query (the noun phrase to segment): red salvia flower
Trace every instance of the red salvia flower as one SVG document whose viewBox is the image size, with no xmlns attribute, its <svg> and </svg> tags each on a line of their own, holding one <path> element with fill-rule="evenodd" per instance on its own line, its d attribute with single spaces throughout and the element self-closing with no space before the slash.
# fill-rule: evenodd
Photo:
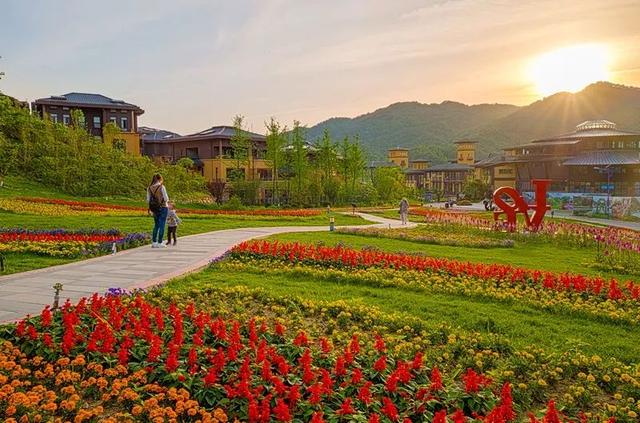
<svg viewBox="0 0 640 423">
<path fill-rule="evenodd" d="M 453 415 L 453 423 L 464 423 L 466 422 L 466 418 L 462 410 L 461 409 L 457 409 L 455 413 Z"/>
<path fill-rule="evenodd" d="M 381 353 L 386 351 L 386 346 L 384 340 L 380 335 L 376 334 L 375 335 L 375 342 L 374 347 L 376 351 L 381 352 Z"/>
<path fill-rule="evenodd" d="M 283 399 L 279 398 L 276 401 L 276 405 L 273 410 L 276 420 L 284 422 L 288 422 L 292 420 L 291 414 L 288 406 Z"/>
<path fill-rule="evenodd" d="M 392 421 L 397 421 L 399 416 L 398 415 L 398 411 L 394 403 L 387 397 L 383 397 L 382 402 L 383 400 L 383 406 L 380 411 Z"/>
<path fill-rule="evenodd" d="M 430 377 L 431 383 L 429 389 L 432 391 L 438 391 L 443 389 L 443 385 L 441 375 L 438 368 L 434 367 L 432 370 Z"/>
<path fill-rule="evenodd" d="M 447 411 L 443 409 L 438 411 L 434 414 L 434 417 L 432 421 L 434 423 L 446 423 L 446 419 Z"/>
<path fill-rule="evenodd" d="M 373 367 L 375 371 L 379 372 L 383 372 L 385 370 L 387 366 L 386 361 L 386 356 L 383 355 L 375 362 Z"/>
<path fill-rule="evenodd" d="M 354 414 L 355 410 L 352 406 L 352 398 L 350 397 L 346 397 L 342 404 L 340 408 L 337 412 L 337 414 L 342 415 L 347 415 Z"/>
</svg>

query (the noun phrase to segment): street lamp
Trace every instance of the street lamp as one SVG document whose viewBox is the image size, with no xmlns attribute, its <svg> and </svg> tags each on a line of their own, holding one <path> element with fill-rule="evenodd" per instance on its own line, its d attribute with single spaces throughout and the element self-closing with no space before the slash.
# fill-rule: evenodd
<svg viewBox="0 0 640 423">
<path fill-rule="evenodd" d="M 594 169 L 600 173 L 607 173 L 607 201 L 606 205 L 607 209 L 607 214 L 608 218 L 611 218 L 611 210 L 610 206 L 611 200 L 611 178 L 613 171 L 610 164 L 609 164 L 604 167 L 594 167 Z"/>
</svg>

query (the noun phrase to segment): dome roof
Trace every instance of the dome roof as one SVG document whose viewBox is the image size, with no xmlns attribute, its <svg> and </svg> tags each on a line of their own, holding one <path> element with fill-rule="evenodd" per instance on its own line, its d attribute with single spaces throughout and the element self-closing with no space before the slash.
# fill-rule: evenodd
<svg viewBox="0 0 640 423">
<path fill-rule="evenodd" d="M 576 132 L 586 131 L 596 129 L 616 129 L 616 124 L 612 122 L 605 120 L 590 120 L 581 123 L 576 126 Z"/>
</svg>

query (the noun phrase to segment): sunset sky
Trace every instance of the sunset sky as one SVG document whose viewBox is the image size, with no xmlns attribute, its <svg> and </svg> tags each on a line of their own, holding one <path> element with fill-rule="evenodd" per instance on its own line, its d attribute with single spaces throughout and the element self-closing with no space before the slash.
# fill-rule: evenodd
<svg viewBox="0 0 640 423">
<path fill-rule="evenodd" d="M 568 52 L 577 52 L 569 62 L 593 71 L 586 79 L 605 73 L 609 81 L 640 86 L 640 4 L 639 0 L 525 1 L 345 1 L 267 1 L 37 1 L 3 0 L 0 9 L 0 70 L 6 74 L 0 82 L 0 91 L 27 100 L 75 91 L 97 93 L 134 103 L 146 110 L 139 123 L 187 134 L 215 125 L 231 123 L 233 115 L 244 114 L 252 131 L 264 132 L 264 121 L 272 115 L 290 125 L 294 118 L 309 126 L 333 116 L 357 116 L 398 101 L 488 103 L 528 104 L 557 86 L 575 90 L 566 84 L 577 79 L 571 73 L 561 78 L 548 67 L 564 66 Z M 571 49 L 575 46 L 589 45 L 588 49 Z"/>
</svg>

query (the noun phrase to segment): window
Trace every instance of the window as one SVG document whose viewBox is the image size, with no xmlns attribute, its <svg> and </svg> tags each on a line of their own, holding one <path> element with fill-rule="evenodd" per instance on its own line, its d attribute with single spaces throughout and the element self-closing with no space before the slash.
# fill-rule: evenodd
<svg viewBox="0 0 640 423">
<path fill-rule="evenodd" d="M 115 126 L 117 123 L 117 118 L 115 117 L 110 117 L 110 122 L 114 124 Z"/>
<path fill-rule="evenodd" d="M 51 113 L 50 118 L 53 123 L 58 123 L 58 115 L 56 114 L 52 114 Z"/>
<path fill-rule="evenodd" d="M 190 148 L 186 148 L 186 156 L 190 158 L 198 158 L 199 156 L 197 147 L 192 147 Z"/>
<path fill-rule="evenodd" d="M 65 125 L 69 125 L 71 122 L 70 115 L 63 115 L 63 122 Z"/>
<path fill-rule="evenodd" d="M 97 129 L 100 129 L 101 127 L 101 118 L 98 116 L 94 116 L 93 119 L 93 127 Z"/>
<path fill-rule="evenodd" d="M 127 117 L 121 117 L 120 122 L 121 120 L 121 129 L 124 131 L 128 131 L 128 121 Z"/>
</svg>

